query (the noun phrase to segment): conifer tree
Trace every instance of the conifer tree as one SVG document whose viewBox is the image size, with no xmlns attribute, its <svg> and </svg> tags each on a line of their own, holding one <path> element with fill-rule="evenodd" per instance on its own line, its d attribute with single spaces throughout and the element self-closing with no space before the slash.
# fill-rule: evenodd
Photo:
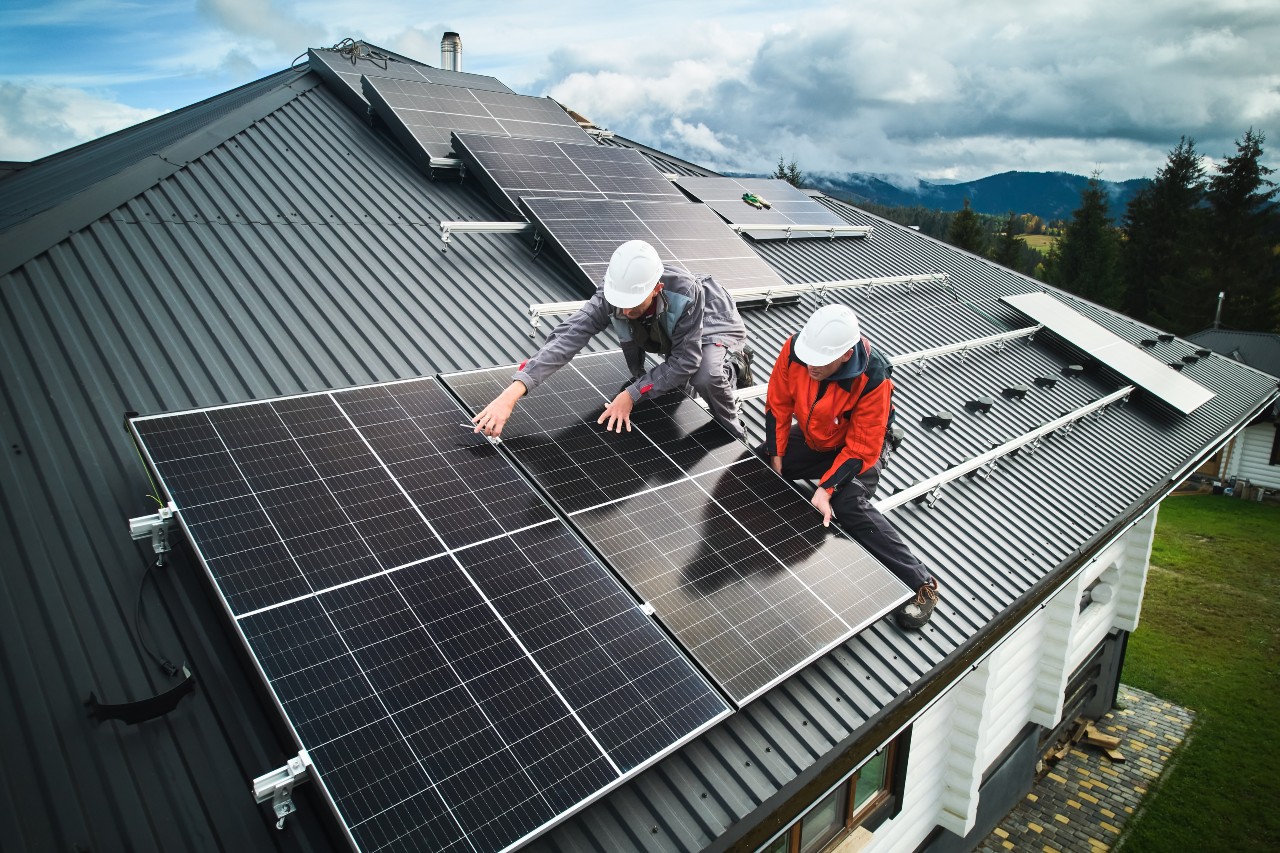
<svg viewBox="0 0 1280 853">
<path fill-rule="evenodd" d="M 1085 188 L 1081 192 L 1081 203 L 1045 263 L 1048 280 L 1056 285 L 1097 303 L 1110 307 L 1118 307 L 1122 290 L 1119 268 L 1119 252 L 1120 240 L 1109 213 L 1107 194 L 1101 183 L 1099 172 L 1094 172 Z"/>
<path fill-rule="evenodd" d="M 957 213 L 951 222 L 946 241 L 957 247 L 981 256 L 985 250 L 987 239 L 977 215 L 971 208 L 969 199 L 966 197 L 963 202 L 963 209 Z"/>
<path fill-rule="evenodd" d="M 1272 331 L 1277 329 L 1277 280 L 1280 269 L 1275 250 L 1280 234 L 1280 216 L 1274 203 L 1278 189 L 1268 177 L 1274 170 L 1262 165 L 1264 133 L 1249 128 L 1242 141 L 1236 141 L 1237 153 L 1219 166 L 1209 181 L 1207 194 L 1211 215 L 1209 255 L 1216 288 L 1227 293 L 1223 308 L 1222 325 L 1228 328 L 1258 331 Z"/>
<path fill-rule="evenodd" d="M 1024 243 L 1018 239 L 1018 230 L 1021 223 L 1017 215 L 1010 211 L 1002 232 L 997 241 L 992 254 L 992 261 L 1010 269 L 1021 271 L 1024 251 Z"/>
</svg>

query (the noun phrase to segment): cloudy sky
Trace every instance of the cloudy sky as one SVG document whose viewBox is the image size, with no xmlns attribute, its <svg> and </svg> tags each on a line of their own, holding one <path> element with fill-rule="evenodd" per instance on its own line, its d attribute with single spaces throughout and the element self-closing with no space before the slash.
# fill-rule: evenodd
<svg viewBox="0 0 1280 853">
<path fill-rule="evenodd" d="M 435 65 L 443 30 L 462 33 L 464 70 L 495 75 L 520 93 L 551 96 L 623 135 L 719 169 L 767 172 L 781 156 L 814 173 L 871 172 L 909 180 L 968 180 L 1008 170 L 1092 172 L 1114 181 L 1152 175 L 1184 133 L 1208 159 L 1221 159 L 1250 126 L 1268 133 L 1266 162 L 1280 166 L 1280 6 L 1276 0 L 1074 0 L 1068 3 L 932 0 L 813 2 L 653 2 L 611 5 L 597 0 L 435 4 L 397 0 L 5 0 L 0 15 L 0 160 L 28 161 L 205 98 L 288 66 L 308 46 L 330 46 L 346 36 L 368 41 Z"/>
</svg>

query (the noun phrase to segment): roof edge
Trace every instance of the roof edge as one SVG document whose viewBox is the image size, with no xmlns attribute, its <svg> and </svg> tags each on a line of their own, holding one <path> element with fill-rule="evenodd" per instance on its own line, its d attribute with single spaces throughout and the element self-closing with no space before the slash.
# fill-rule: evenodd
<svg viewBox="0 0 1280 853">
<path fill-rule="evenodd" d="M 167 178 L 289 102 L 322 84 L 317 74 L 308 71 L 288 80 L 177 141 L 72 196 L 51 208 L 35 215 L 0 234 L 0 275 L 6 275 L 48 250 L 68 236 L 82 229 L 163 179 Z"/>
</svg>

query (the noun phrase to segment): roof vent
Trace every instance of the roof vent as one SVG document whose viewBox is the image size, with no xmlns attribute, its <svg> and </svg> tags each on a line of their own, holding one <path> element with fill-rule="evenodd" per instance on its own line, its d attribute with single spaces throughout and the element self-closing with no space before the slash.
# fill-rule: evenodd
<svg viewBox="0 0 1280 853">
<path fill-rule="evenodd" d="M 1187 355 L 1182 357 L 1182 361 L 1187 364 L 1194 364 L 1199 360 L 1199 356 L 1195 355 Z"/>
<path fill-rule="evenodd" d="M 1078 376 L 1084 372 L 1084 368 L 1082 365 L 1074 364 L 1063 367 L 1061 372 L 1064 376 L 1073 377 Z"/>
<path fill-rule="evenodd" d="M 971 413 L 979 413 L 984 414 L 988 413 L 995 403 L 993 397 L 984 397 L 966 402 L 965 409 Z"/>
<path fill-rule="evenodd" d="M 939 412 L 934 414 L 925 416 L 921 421 L 922 426 L 928 429 L 939 428 L 937 429 L 946 430 L 951 426 L 954 420 L 954 415 L 948 412 Z"/>
<path fill-rule="evenodd" d="M 460 36 L 457 32 L 444 32 L 441 43 L 441 69 L 458 72 L 462 72 L 462 46 Z"/>
<path fill-rule="evenodd" d="M 1157 336 L 1158 340 L 1162 342 L 1170 342 L 1175 339 L 1175 335 L 1168 333 L 1159 333 Z"/>
<path fill-rule="evenodd" d="M 1139 342 L 1142 347 L 1147 348 L 1155 346 L 1157 340 L 1148 338 L 1147 339 L 1143 339 Z"/>
<path fill-rule="evenodd" d="M 1167 365 L 1176 371 L 1180 371 L 1184 369 L 1185 364 L 1181 362 L 1171 362 Z"/>
<path fill-rule="evenodd" d="M 1195 355 L 1202 358 L 1207 357 L 1212 354 L 1212 350 L 1208 348 L 1199 348 L 1195 351 Z"/>
<path fill-rule="evenodd" d="M 1027 385 L 1015 385 L 1004 388 L 1002 392 L 1003 396 L 1009 399 L 1023 399 L 1030 390 Z"/>
<path fill-rule="evenodd" d="M 1056 385 L 1058 380 L 1054 378 L 1039 376 L 1033 380 L 1038 387 L 1046 389 L 1053 389 Z"/>
</svg>

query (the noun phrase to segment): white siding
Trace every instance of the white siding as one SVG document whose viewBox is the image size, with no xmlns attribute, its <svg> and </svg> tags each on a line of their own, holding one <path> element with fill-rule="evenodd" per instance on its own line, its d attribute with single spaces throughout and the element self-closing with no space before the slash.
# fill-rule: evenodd
<svg viewBox="0 0 1280 853">
<path fill-rule="evenodd" d="M 1271 489 L 1280 489 L 1280 465 L 1269 465 L 1270 455 L 1276 433 L 1276 425 L 1269 423 L 1252 426 L 1241 432 L 1232 444 L 1226 477 L 1247 478 L 1251 483 Z"/>
<path fill-rule="evenodd" d="M 1031 617 L 915 720 L 900 815 L 878 828 L 864 853 L 882 853 L 915 848 L 937 825 L 964 836 L 975 825 L 980 779 L 1029 721 L 1051 728 L 1062 714 L 1062 695 L 1070 674 L 1114 627 L 1132 631 L 1137 625 L 1157 514 L 1155 507 L 1072 578 Z M 1083 591 L 1096 581 L 1092 602 L 1081 611 L 1079 604 Z"/>
</svg>

